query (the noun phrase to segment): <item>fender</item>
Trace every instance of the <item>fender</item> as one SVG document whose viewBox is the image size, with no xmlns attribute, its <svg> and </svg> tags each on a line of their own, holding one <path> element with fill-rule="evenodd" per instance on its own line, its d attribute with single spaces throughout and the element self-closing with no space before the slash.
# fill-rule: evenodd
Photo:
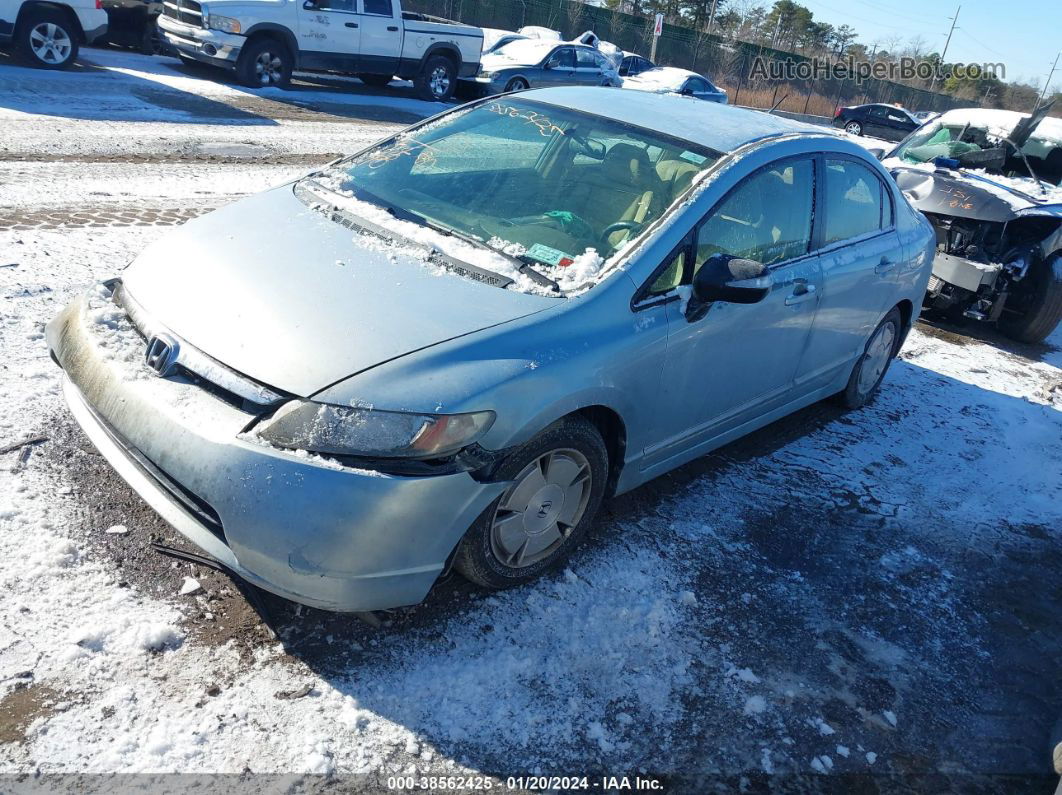
<svg viewBox="0 0 1062 795">
<path fill-rule="evenodd" d="M 53 9 L 67 16 L 74 30 L 73 31 L 78 38 L 81 44 L 87 43 L 85 33 L 82 27 L 80 20 L 77 15 L 69 6 L 62 3 L 52 2 L 25 2 L 20 8 L 13 30 L 13 32 L 19 30 L 26 12 L 31 9 L 36 8 L 46 8 Z"/>
<path fill-rule="evenodd" d="M 295 60 L 297 67 L 301 59 L 299 46 L 294 34 L 290 29 L 280 24 L 268 22 L 261 22 L 253 25 L 243 34 L 248 41 L 257 34 L 262 33 L 278 34 L 278 37 L 287 45 Z"/>
</svg>

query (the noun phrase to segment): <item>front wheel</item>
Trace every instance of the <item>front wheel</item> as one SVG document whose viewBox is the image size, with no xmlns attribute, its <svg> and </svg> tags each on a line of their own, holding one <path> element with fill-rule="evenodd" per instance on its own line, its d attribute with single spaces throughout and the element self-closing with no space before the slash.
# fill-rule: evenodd
<svg viewBox="0 0 1062 795">
<path fill-rule="evenodd" d="M 853 369 L 845 389 L 837 395 L 840 404 L 849 409 L 857 409 L 865 405 L 877 390 L 898 350 L 901 338 L 902 318 L 898 308 L 893 308 L 880 323 L 870 337 L 860 358 Z"/>
<path fill-rule="evenodd" d="M 79 51 L 77 36 L 66 15 L 56 10 L 47 8 L 28 10 L 20 24 L 16 39 L 16 47 L 21 58 L 30 65 L 47 69 L 65 69 L 74 63 Z"/>
<path fill-rule="evenodd" d="M 510 92 L 526 90 L 529 86 L 528 82 L 522 78 L 514 78 L 509 81 L 505 88 L 505 92 Z"/>
<path fill-rule="evenodd" d="M 1044 261 L 1034 265 L 1008 302 L 998 324 L 1001 331 L 1014 340 L 1025 343 L 1041 343 L 1062 321 L 1062 252 L 1058 252 Z"/>
<path fill-rule="evenodd" d="M 849 121 L 844 128 L 846 132 L 853 135 L 862 136 L 863 128 L 860 122 L 856 121 Z"/>
<path fill-rule="evenodd" d="M 451 59 L 441 56 L 435 56 L 428 59 L 420 73 L 415 80 L 415 87 L 418 94 L 422 99 L 430 101 L 445 101 L 451 98 L 456 87 L 456 69 Z"/>
<path fill-rule="evenodd" d="M 591 525 L 603 499 L 608 470 L 608 454 L 601 436 L 595 427 L 584 419 L 572 417 L 556 423 L 510 454 L 498 468 L 495 478 L 511 482 L 506 491 L 484 511 L 468 530 L 458 549 L 454 565 L 461 574 L 472 582 L 491 589 L 501 589 L 529 582 L 567 558 Z"/>
<path fill-rule="evenodd" d="M 236 64 L 236 78 L 242 85 L 250 87 L 285 87 L 289 84 L 294 65 L 292 56 L 285 45 L 276 39 L 262 38 L 253 41 L 243 47 Z"/>
</svg>

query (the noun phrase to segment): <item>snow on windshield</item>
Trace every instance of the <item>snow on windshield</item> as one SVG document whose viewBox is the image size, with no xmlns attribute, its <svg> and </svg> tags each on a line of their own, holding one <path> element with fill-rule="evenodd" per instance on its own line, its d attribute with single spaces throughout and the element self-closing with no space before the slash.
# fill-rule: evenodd
<svg viewBox="0 0 1062 795">
<path fill-rule="evenodd" d="M 628 77 L 623 80 L 623 87 L 647 91 L 678 91 L 687 79 L 695 74 L 686 70 L 669 67 L 660 67 L 651 69 L 634 76 Z"/>
<path fill-rule="evenodd" d="M 601 117 L 518 99 L 506 99 L 487 103 L 408 131 L 311 178 L 334 196 L 335 205 L 405 239 L 513 280 L 515 289 L 537 293 L 553 291 L 543 275 L 568 296 L 590 288 L 629 250 L 629 245 L 643 235 L 719 156 L 710 150 Z"/>
</svg>

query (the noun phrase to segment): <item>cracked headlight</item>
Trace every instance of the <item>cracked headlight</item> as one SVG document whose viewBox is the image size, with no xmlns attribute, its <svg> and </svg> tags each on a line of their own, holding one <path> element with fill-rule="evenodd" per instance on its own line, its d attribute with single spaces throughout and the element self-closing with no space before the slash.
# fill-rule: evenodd
<svg viewBox="0 0 1062 795">
<path fill-rule="evenodd" d="M 423 414 L 340 406 L 309 401 L 294 400 L 284 405 L 271 417 L 255 428 L 254 434 L 272 446 L 320 453 L 375 458 L 438 458 L 454 453 L 478 440 L 492 425 L 496 415 L 491 411 L 445 415 Z"/>
<path fill-rule="evenodd" d="M 241 23 L 237 19 L 210 13 L 207 19 L 207 27 L 222 32 L 233 34 L 238 34 L 242 32 Z"/>
</svg>

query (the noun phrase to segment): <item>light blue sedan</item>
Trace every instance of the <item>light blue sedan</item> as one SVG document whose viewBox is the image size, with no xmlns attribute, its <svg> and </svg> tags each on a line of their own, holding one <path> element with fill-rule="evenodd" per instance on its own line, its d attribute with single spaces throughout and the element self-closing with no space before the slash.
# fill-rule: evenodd
<svg viewBox="0 0 1062 795">
<path fill-rule="evenodd" d="M 916 316 L 933 264 L 934 232 L 865 149 L 831 132 L 761 113 L 659 94 L 564 87 L 483 100 L 442 114 L 305 177 L 191 221 L 148 247 L 120 276 L 75 300 L 46 328 L 72 413 L 114 468 L 174 527 L 236 574 L 283 597 L 330 610 L 363 611 L 418 603 L 451 567 L 488 589 L 522 584 L 563 563 L 583 540 L 603 502 L 798 409 L 830 396 L 855 409 L 872 398 Z"/>
</svg>

